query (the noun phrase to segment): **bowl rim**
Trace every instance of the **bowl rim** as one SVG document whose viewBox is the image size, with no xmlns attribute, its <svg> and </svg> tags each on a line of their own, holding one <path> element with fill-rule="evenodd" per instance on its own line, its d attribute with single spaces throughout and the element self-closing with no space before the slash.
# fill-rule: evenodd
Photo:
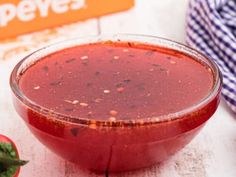
<svg viewBox="0 0 236 177">
<path fill-rule="evenodd" d="M 58 42 L 41 48 L 33 52 L 25 57 L 17 63 L 12 72 L 10 76 L 10 87 L 13 93 L 20 102 L 29 109 L 30 109 L 40 114 L 44 115 L 46 119 L 65 122 L 68 123 L 87 126 L 91 125 L 95 126 L 112 127 L 129 127 L 139 125 L 145 125 L 154 124 L 177 120 L 187 115 L 204 107 L 218 96 L 221 90 L 223 77 L 218 67 L 213 60 L 208 57 L 200 52 L 184 44 L 175 41 L 160 37 L 150 35 L 130 34 L 107 34 L 103 35 L 98 35 L 82 37 L 73 38 Z M 202 62 L 206 65 L 211 68 L 213 74 L 214 82 L 212 89 L 209 93 L 197 103 L 177 112 L 159 116 L 142 118 L 143 119 L 114 120 L 116 121 L 104 120 L 97 120 L 88 118 L 84 118 L 76 116 L 70 116 L 61 113 L 55 112 L 49 109 L 39 105 L 28 98 L 23 93 L 20 89 L 18 83 L 20 77 L 25 70 L 41 58 L 55 52 L 68 48 L 85 44 L 88 44 L 100 42 L 107 42 L 105 41 L 120 42 L 135 42 L 141 44 L 149 44 L 162 48 L 167 48 L 181 53 L 190 57 L 199 62 Z M 24 63 L 30 59 L 37 59 L 32 63 L 26 64 Z"/>
</svg>

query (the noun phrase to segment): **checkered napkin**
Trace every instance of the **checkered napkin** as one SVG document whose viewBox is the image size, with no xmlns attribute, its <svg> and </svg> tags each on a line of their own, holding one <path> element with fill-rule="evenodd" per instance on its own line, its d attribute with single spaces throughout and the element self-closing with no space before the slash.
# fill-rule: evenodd
<svg viewBox="0 0 236 177">
<path fill-rule="evenodd" d="M 203 53 L 213 60 L 217 63 L 223 75 L 223 87 L 222 94 L 230 108 L 236 113 L 236 0 L 190 0 L 187 18 L 187 42 L 191 47 L 195 48 Z"/>
</svg>

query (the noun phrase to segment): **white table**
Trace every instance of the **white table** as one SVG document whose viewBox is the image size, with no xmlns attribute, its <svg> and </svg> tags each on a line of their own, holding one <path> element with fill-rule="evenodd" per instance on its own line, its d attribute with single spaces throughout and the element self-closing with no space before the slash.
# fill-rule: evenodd
<svg viewBox="0 0 236 177">
<path fill-rule="evenodd" d="M 167 0 L 163 1 L 153 0 L 137 0 L 136 6 L 131 10 L 99 18 L 89 20 L 53 29 L 22 36 L 12 40 L 0 42 L 0 133 L 4 134 L 14 139 L 19 148 L 21 157 L 31 161 L 22 169 L 20 177 L 79 177 L 77 176 L 91 177 L 100 176 L 83 171 L 74 165 L 62 159 L 48 150 L 35 139 L 15 111 L 12 104 L 8 80 L 11 71 L 16 63 L 24 56 L 36 49 L 45 45 L 72 37 L 79 36 L 103 33 L 134 33 L 154 35 L 169 38 L 177 41 L 184 42 L 185 17 L 188 0 Z M 222 100 L 218 110 L 202 131 L 190 144 L 168 161 L 150 168 L 132 172 L 109 176 L 130 177 L 152 177 L 156 176 L 161 177 L 236 177 L 236 116 L 227 108 Z"/>
</svg>

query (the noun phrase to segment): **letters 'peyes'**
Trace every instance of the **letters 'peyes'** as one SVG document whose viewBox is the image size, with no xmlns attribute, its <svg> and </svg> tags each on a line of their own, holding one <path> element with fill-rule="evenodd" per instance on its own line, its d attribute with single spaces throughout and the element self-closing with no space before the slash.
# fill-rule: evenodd
<svg viewBox="0 0 236 177">
<path fill-rule="evenodd" d="M 6 27 L 9 23 L 15 19 L 18 19 L 19 21 L 26 22 L 34 20 L 37 17 L 44 18 L 48 16 L 50 12 L 51 13 L 61 14 L 66 12 L 80 9 L 87 6 L 85 0 L 23 0 L 25 1 L 21 1 L 17 4 L 9 3 L 0 4 L 0 27 Z"/>
</svg>

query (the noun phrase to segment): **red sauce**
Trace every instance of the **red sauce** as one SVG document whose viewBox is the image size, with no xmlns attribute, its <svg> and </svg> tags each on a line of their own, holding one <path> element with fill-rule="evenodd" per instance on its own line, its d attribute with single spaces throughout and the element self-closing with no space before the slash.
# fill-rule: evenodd
<svg viewBox="0 0 236 177">
<path fill-rule="evenodd" d="M 47 56 L 29 68 L 22 76 L 20 80 L 20 88 L 26 96 L 39 105 L 55 112 L 79 117 L 103 120 L 107 120 L 112 117 L 119 120 L 128 119 L 137 119 L 163 115 L 177 112 L 192 106 L 208 95 L 213 85 L 213 77 L 210 68 L 206 67 L 185 55 L 178 54 L 177 56 L 173 56 L 173 51 L 165 52 L 156 51 L 150 46 L 151 49 L 133 48 L 122 45 L 110 45 L 92 44 L 67 49 Z"/>
<path fill-rule="evenodd" d="M 125 43 L 114 43 L 109 42 L 84 45 L 70 48 L 45 56 L 22 73 L 19 80 L 19 86 L 24 95 L 41 107 L 49 109 L 48 113 L 25 106 L 16 99 L 15 104 L 17 111 L 25 120 L 33 133 L 46 145 L 55 152 L 67 159 L 76 163 L 85 168 L 102 172 L 131 170 L 152 165 L 169 157 L 188 143 L 215 111 L 218 104 L 219 96 L 202 107 L 184 115 L 176 115 L 175 120 L 164 120 L 158 123 L 142 124 L 148 118 L 152 117 L 156 121 L 155 117 L 181 111 L 198 103 L 208 95 L 212 89 L 214 82 L 212 70 L 203 64 L 182 53 L 172 50 L 143 44 Z M 73 117 L 90 119 L 88 122 L 82 120 L 82 124 L 74 123 L 60 119 L 63 117 L 55 117 L 55 112 L 62 114 L 68 118 Z M 130 125 L 114 124 L 120 120 L 130 120 L 131 124 L 133 120 L 138 120 L 142 123 L 132 126 Z M 98 121 L 113 122 L 109 124 L 98 125 Z"/>
</svg>

